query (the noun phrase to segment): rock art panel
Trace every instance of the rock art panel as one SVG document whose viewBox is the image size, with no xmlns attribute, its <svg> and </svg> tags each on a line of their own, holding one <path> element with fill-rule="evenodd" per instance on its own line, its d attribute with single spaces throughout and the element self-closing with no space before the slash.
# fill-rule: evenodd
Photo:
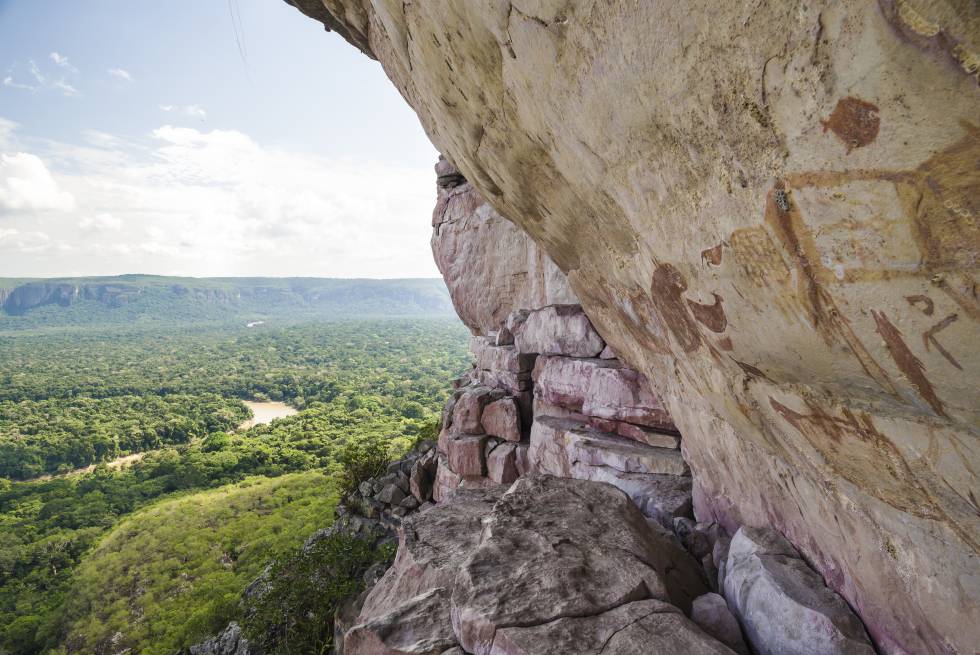
<svg viewBox="0 0 980 655">
<path fill-rule="evenodd" d="M 462 184 L 443 191 L 439 234 L 484 229 L 450 217 L 484 204 L 519 225 L 566 276 L 590 321 L 624 363 L 649 378 L 684 437 L 682 448 L 692 472 L 698 518 L 730 526 L 771 524 L 781 531 L 858 612 L 882 653 L 971 653 L 980 638 L 980 581 L 976 576 L 980 522 L 976 472 L 980 454 L 980 346 L 977 282 L 980 126 L 977 119 L 980 36 L 972 3 L 951 0 L 635 3 L 391 3 L 384 0 L 296 1 L 300 8 L 376 58 L 417 114 L 431 139 L 480 194 L 470 196 Z M 474 238 L 448 237 L 436 255 L 451 287 L 467 287 L 464 259 L 505 261 L 522 251 L 485 231 Z M 479 297 L 499 281 L 488 265 L 473 272 L 472 294 L 454 294 L 462 317 L 479 335 L 497 332 L 514 306 Z"/>
</svg>

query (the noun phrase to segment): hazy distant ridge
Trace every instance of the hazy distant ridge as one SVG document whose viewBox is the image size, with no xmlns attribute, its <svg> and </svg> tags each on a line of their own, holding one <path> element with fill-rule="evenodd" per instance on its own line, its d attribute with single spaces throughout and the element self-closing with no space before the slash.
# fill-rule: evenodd
<svg viewBox="0 0 980 655">
<path fill-rule="evenodd" d="M 454 311 L 443 281 L 439 278 L 403 279 L 271 278 L 190 278 L 140 275 L 44 279 L 0 279 L 0 326 L 15 327 L 132 322 L 165 322 L 232 319 L 238 317 L 258 318 L 327 317 L 452 315 Z"/>
</svg>

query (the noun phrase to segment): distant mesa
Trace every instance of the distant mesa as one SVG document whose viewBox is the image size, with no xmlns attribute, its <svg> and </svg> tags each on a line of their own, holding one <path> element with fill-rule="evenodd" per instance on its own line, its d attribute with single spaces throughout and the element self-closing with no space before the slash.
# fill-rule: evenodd
<svg viewBox="0 0 980 655">
<path fill-rule="evenodd" d="M 280 278 L 185 278 L 139 275 L 125 275 L 114 277 L 43 279 L 0 279 L 0 330 L 67 325 L 244 320 L 249 329 L 266 323 L 255 316 L 274 315 L 278 318 L 335 318 L 403 316 L 451 316 L 455 313 L 444 282 L 439 278 L 399 279 Z"/>
</svg>

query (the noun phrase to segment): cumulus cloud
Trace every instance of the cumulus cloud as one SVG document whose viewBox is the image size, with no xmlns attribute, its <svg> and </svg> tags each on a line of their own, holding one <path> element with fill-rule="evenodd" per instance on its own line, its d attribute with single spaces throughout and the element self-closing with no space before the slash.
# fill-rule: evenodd
<svg viewBox="0 0 980 655">
<path fill-rule="evenodd" d="M 111 68 L 107 71 L 109 75 L 128 82 L 132 82 L 132 77 L 131 73 L 124 69 L 120 68 Z"/>
<path fill-rule="evenodd" d="M 206 118 L 207 113 L 205 109 L 195 104 L 190 105 L 159 105 L 160 110 L 165 112 L 185 115 L 191 117 L 195 117 L 203 119 Z"/>
<path fill-rule="evenodd" d="M 22 259 L 29 271 L 12 270 L 11 247 L 5 247 L 1 274 L 55 274 L 69 269 L 91 274 L 128 272 L 185 273 L 196 275 L 318 275 L 348 277 L 387 277 L 437 274 L 429 248 L 429 219 L 433 200 L 431 167 L 427 164 L 418 168 L 393 167 L 368 161 L 339 160 L 267 146 L 239 131 L 197 129 L 164 124 L 137 141 L 89 131 L 82 145 L 48 144 L 42 153 L 48 161 L 57 162 L 55 190 L 42 195 L 51 208 L 59 192 L 73 198 L 76 210 L 65 214 L 52 210 L 29 216 L 25 210 L 0 218 L 0 225 L 20 229 L 19 243 L 40 248 L 43 243 L 27 244 L 22 234 L 42 229 L 52 236 L 45 249 Z M 32 164 L 42 163 L 34 154 Z"/>
<path fill-rule="evenodd" d="M 11 154 L 0 154 L 0 214 L 5 210 L 10 211 L 29 210 L 33 211 L 46 210 L 71 211 L 76 206 L 72 194 L 61 189 L 41 159 L 35 155 L 23 151 Z"/>
</svg>

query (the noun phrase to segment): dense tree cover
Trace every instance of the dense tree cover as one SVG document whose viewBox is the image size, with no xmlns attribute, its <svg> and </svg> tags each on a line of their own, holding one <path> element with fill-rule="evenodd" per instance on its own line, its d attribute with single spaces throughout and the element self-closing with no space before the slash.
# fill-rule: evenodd
<svg viewBox="0 0 980 655">
<path fill-rule="evenodd" d="M 242 403 L 213 394 L 172 394 L 165 396 L 120 396 L 105 398 L 51 398 L 42 400 L 0 401 L 0 476 L 15 479 L 28 479 L 44 473 L 57 473 L 126 455 L 190 441 L 216 431 L 233 429 L 248 418 L 249 412 Z"/>
<path fill-rule="evenodd" d="M 415 319 L 396 321 L 352 321 L 249 328 L 238 325 L 172 329 L 85 330 L 0 336 L 0 475 L 19 479 L 111 459 L 128 452 L 187 441 L 210 430 L 231 428 L 244 409 L 234 398 L 283 400 L 299 408 L 344 398 L 349 425 L 379 411 L 391 416 L 421 419 L 444 399 L 446 380 L 465 365 L 465 329 L 458 322 L 441 319 Z"/>
<path fill-rule="evenodd" d="M 101 465 L 92 473 L 25 482 L 0 479 L 0 653 L 45 653 L 66 642 L 65 602 L 78 569 L 102 538 L 133 512 L 202 490 L 240 482 L 247 476 L 274 476 L 322 469 L 339 482 L 351 455 L 384 444 L 388 455 L 396 456 L 420 437 L 432 437 L 449 378 L 467 362 L 465 330 L 457 323 L 433 320 L 312 323 L 255 331 L 236 326 L 178 330 L 53 333 L 0 337 L 0 406 L 25 408 L 6 415 L 5 429 L 21 434 L 33 430 L 36 443 L 61 443 L 42 439 L 59 425 L 77 425 L 61 414 L 99 407 L 114 408 L 103 417 L 93 410 L 88 424 L 117 440 L 134 425 L 159 425 L 171 410 L 198 408 L 197 419 L 206 423 L 222 415 L 221 398 L 244 397 L 282 399 L 304 409 L 299 414 L 243 431 L 214 430 L 202 437 L 192 434 L 186 443 L 165 444 L 132 466 L 114 470 Z M 127 424 L 126 417 L 134 418 L 137 399 L 142 399 L 149 415 Z M 199 398 L 199 405 L 168 402 L 177 397 Z M 84 435 L 86 427 L 70 434 Z"/>
<path fill-rule="evenodd" d="M 129 647 L 142 655 L 171 655 L 185 645 L 192 644 L 224 628 L 229 620 L 242 618 L 238 601 L 243 587 L 257 576 L 271 556 L 292 547 L 330 520 L 337 497 L 329 478 L 319 472 L 304 472 L 273 478 L 249 478 L 239 483 L 162 502 L 138 512 L 119 523 L 77 569 L 59 622 L 72 652 L 119 652 Z M 53 652 L 66 652 L 63 646 Z"/>
</svg>

